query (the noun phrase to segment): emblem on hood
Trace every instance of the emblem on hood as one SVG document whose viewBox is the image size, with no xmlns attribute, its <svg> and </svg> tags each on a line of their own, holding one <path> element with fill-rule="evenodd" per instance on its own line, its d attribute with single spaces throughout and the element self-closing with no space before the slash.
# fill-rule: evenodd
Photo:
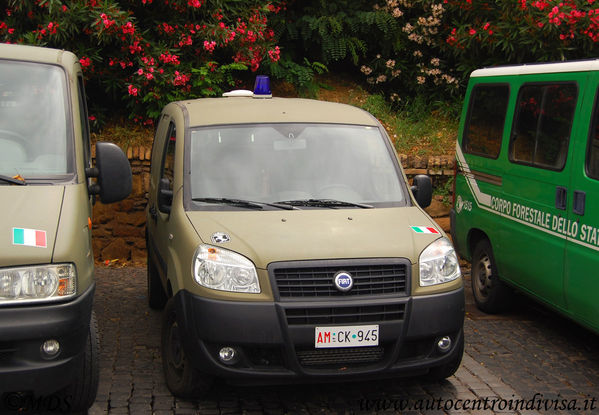
<svg viewBox="0 0 599 415">
<path fill-rule="evenodd" d="M 353 280 L 352 275 L 344 271 L 339 271 L 335 276 L 333 281 L 335 286 L 339 291 L 344 292 L 348 292 L 353 286 Z"/>
<path fill-rule="evenodd" d="M 213 243 L 225 243 L 230 241 L 230 238 L 228 234 L 221 232 L 216 232 L 212 234 L 211 239 Z"/>
</svg>

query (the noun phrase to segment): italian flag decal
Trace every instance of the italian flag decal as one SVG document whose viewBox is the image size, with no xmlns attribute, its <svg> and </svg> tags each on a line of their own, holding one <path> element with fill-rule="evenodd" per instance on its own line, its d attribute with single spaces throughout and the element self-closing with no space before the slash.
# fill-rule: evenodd
<svg viewBox="0 0 599 415">
<path fill-rule="evenodd" d="M 46 231 L 41 230 L 18 228 L 13 228 L 13 233 L 12 237 L 13 241 L 13 245 L 29 246 L 47 248 Z"/>
<path fill-rule="evenodd" d="M 435 234 L 439 234 L 439 233 L 436 229 L 432 227 L 416 226 L 411 226 L 412 230 L 416 232 L 416 233 Z"/>
</svg>

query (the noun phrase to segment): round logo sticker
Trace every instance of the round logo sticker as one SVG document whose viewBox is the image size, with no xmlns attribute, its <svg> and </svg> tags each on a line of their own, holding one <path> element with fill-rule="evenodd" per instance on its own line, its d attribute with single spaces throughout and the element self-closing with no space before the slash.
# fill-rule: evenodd
<svg viewBox="0 0 599 415">
<path fill-rule="evenodd" d="M 221 232 L 217 232 L 213 234 L 212 233 L 211 239 L 213 243 L 225 243 L 230 241 L 230 238 L 228 234 Z"/>
<path fill-rule="evenodd" d="M 352 276 L 348 273 L 344 271 L 339 271 L 335 276 L 333 281 L 335 286 L 339 291 L 344 292 L 348 292 L 353 286 L 353 280 Z"/>
</svg>

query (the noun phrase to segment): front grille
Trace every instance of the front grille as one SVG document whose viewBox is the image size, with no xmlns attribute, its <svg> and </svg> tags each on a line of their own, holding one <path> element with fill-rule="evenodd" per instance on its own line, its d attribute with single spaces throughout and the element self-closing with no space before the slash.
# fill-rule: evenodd
<svg viewBox="0 0 599 415">
<path fill-rule="evenodd" d="M 386 321 L 394 321 L 403 320 L 405 311 L 405 304 L 385 304 L 383 305 L 348 306 L 305 308 L 286 308 L 285 311 L 288 325 L 340 324 L 367 323 Z"/>
<path fill-rule="evenodd" d="M 338 297 L 343 296 L 372 296 L 393 294 L 398 295 L 406 295 L 408 276 L 408 268 L 405 263 L 384 263 L 380 264 L 350 265 L 340 261 L 339 265 L 315 266 L 273 267 L 274 277 L 280 298 Z M 351 290 L 345 293 L 340 291 L 334 286 L 333 279 L 339 271 L 349 272 L 353 279 L 353 286 Z"/>
<path fill-rule="evenodd" d="M 296 351 L 297 356 L 299 361 L 302 366 L 328 366 L 333 365 L 354 366 L 360 364 L 374 363 L 380 361 L 384 355 L 384 348 L 380 346 L 376 347 L 361 347 L 333 349 L 316 349 L 300 350 Z"/>
</svg>

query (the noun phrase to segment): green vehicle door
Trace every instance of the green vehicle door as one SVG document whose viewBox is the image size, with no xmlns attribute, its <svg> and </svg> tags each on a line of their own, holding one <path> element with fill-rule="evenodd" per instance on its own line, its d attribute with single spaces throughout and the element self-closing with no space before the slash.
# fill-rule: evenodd
<svg viewBox="0 0 599 415">
<path fill-rule="evenodd" d="M 569 164 L 571 138 L 579 122 L 579 114 L 576 110 L 586 76 L 574 74 L 546 74 L 541 76 L 524 77 L 518 89 L 514 88 L 517 94 L 509 138 L 507 161 L 502 179 L 503 200 L 497 200 L 491 205 L 508 219 L 500 231 L 502 244 L 496 245 L 496 256 L 501 276 L 515 285 L 537 296 L 544 301 L 558 308 L 565 309 L 564 280 L 563 275 L 566 238 L 572 230 L 572 224 L 567 218 L 566 193 L 570 179 Z"/>
<path fill-rule="evenodd" d="M 599 303 L 596 298 L 599 291 L 599 216 L 597 212 L 599 205 L 599 73 L 593 73 L 585 92 L 583 113 L 584 117 L 580 124 L 581 128 L 580 139 L 577 144 L 572 165 L 572 176 L 570 185 L 568 189 L 568 210 L 572 221 L 577 224 L 577 232 L 568 238 L 566 256 L 565 287 L 569 311 L 575 319 L 595 330 L 599 330 Z"/>
</svg>

